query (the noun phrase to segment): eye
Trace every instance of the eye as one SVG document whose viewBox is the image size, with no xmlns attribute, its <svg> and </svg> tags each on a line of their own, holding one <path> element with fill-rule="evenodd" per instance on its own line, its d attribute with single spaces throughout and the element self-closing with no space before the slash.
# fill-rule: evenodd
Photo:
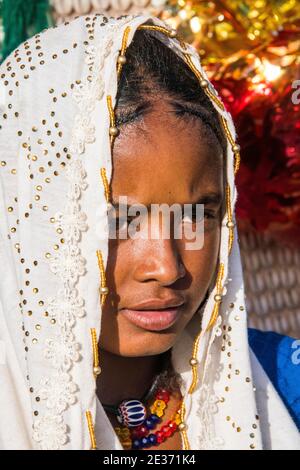
<svg viewBox="0 0 300 470">
<path fill-rule="evenodd" d="M 216 216 L 214 212 L 210 211 L 205 211 L 204 213 L 204 217 L 208 218 L 209 219 L 214 219 Z"/>
<path fill-rule="evenodd" d="M 204 212 L 200 213 L 197 214 L 196 205 L 196 204 L 192 206 L 192 209 L 191 214 L 187 214 L 183 213 L 183 217 L 182 219 L 183 223 L 198 223 L 202 222 L 203 218 L 206 219 L 215 219 L 216 217 L 215 212 L 210 210 L 204 210 Z"/>
<path fill-rule="evenodd" d="M 117 232 L 123 231 L 127 231 L 130 224 L 132 222 L 138 217 L 138 214 L 134 216 L 124 215 L 123 217 L 122 215 L 118 216 L 119 215 L 113 215 L 109 217 L 109 224 L 112 229 L 114 228 Z"/>
<path fill-rule="evenodd" d="M 134 219 L 136 217 L 130 216 L 126 216 L 128 217 L 116 217 L 115 219 L 116 229 L 119 230 L 127 230 L 127 229 L 129 225 Z"/>
</svg>

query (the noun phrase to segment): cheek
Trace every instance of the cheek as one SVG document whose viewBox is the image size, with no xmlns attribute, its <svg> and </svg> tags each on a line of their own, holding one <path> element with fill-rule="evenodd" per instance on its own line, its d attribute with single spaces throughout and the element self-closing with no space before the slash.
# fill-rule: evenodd
<svg viewBox="0 0 300 470">
<path fill-rule="evenodd" d="M 107 283 L 109 286 L 110 292 L 110 296 L 113 297 L 115 302 L 118 301 L 118 295 L 121 295 L 122 291 L 129 281 L 130 284 L 132 268 L 131 264 L 134 256 L 134 244 L 129 242 L 130 240 L 119 242 L 116 240 L 109 240 L 109 254 L 107 267 L 106 271 Z"/>
<path fill-rule="evenodd" d="M 182 250 L 181 256 L 186 269 L 190 274 L 192 281 L 190 290 L 191 296 L 198 300 L 199 297 L 199 293 L 206 291 L 209 287 L 212 281 L 216 271 L 217 263 L 219 254 L 220 236 L 221 232 L 220 227 L 204 235 L 204 243 L 202 248 L 198 250 Z"/>
<path fill-rule="evenodd" d="M 183 241 L 178 244 L 177 248 L 188 275 L 190 282 L 184 287 L 189 287 L 191 295 L 198 297 L 201 292 L 209 287 L 215 273 L 219 253 L 220 237 L 221 232 L 220 227 L 216 227 L 212 230 L 205 232 L 204 237 L 204 243 L 202 248 L 198 250 L 187 250 Z M 119 243 L 114 239 L 109 246 L 109 260 L 107 268 L 107 280 L 110 290 L 112 296 L 116 303 L 120 297 L 132 284 L 132 274 L 134 270 L 136 260 L 146 255 L 145 252 L 139 254 L 139 249 L 135 242 L 129 240 Z"/>
</svg>

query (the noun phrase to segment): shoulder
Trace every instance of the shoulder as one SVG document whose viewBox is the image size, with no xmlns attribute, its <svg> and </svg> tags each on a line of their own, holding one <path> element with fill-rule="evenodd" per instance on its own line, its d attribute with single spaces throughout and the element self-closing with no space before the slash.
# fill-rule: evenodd
<svg viewBox="0 0 300 470">
<path fill-rule="evenodd" d="M 253 329 L 248 329 L 249 345 L 254 353 L 285 404 L 298 427 L 300 430 L 300 339 L 296 339 L 273 332 L 265 332 Z"/>
</svg>

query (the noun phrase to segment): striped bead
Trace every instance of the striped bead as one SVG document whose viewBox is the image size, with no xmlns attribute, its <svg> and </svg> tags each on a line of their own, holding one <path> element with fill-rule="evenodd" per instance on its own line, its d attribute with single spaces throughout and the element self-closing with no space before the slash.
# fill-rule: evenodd
<svg viewBox="0 0 300 470">
<path fill-rule="evenodd" d="M 135 427 L 141 425 L 146 418 L 146 409 L 144 405 L 138 400 L 125 400 L 119 405 L 118 410 L 118 414 L 117 418 L 119 422 L 125 426 L 131 427 Z"/>
</svg>

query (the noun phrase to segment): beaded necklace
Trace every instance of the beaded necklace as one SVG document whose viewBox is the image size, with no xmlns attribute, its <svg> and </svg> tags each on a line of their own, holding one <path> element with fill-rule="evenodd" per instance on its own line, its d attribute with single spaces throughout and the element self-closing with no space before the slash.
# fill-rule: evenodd
<svg viewBox="0 0 300 470">
<path fill-rule="evenodd" d="M 134 449 L 142 449 L 153 446 L 158 446 L 167 439 L 172 436 L 180 427 L 181 421 L 179 409 L 174 415 L 170 421 L 156 429 L 161 422 L 170 398 L 170 392 L 165 389 L 159 388 L 154 396 L 154 401 L 147 412 L 145 405 L 138 400 L 125 400 L 119 405 L 117 418 L 122 425 L 115 427 L 115 431 L 122 445 L 125 450 Z"/>
<path fill-rule="evenodd" d="M 181 426 L 180 410 L 177 410 L 169 421 L 165 425 L 158 427 L 161 422 L 167 408 L 171 393 L 165 386 L 162 386 L 162 382 L 170 372 L 170 355 L 166 354 L 164 363 L 162 369 L 165 371 L 157 375 L 149 390 L 144 395 L 140 400 L 136 399 L 131 399 L 123 400 L 118 406 L 101 404 L 106 411 L 115 415 L 120 425 L 114 428 L 117 435 L 124 449 L 124 450 L 141 449 L 159 445 L 174 434 Z M 143 404 L 152 401 L 152 403 L 148 408 Z"/>
</svg>

